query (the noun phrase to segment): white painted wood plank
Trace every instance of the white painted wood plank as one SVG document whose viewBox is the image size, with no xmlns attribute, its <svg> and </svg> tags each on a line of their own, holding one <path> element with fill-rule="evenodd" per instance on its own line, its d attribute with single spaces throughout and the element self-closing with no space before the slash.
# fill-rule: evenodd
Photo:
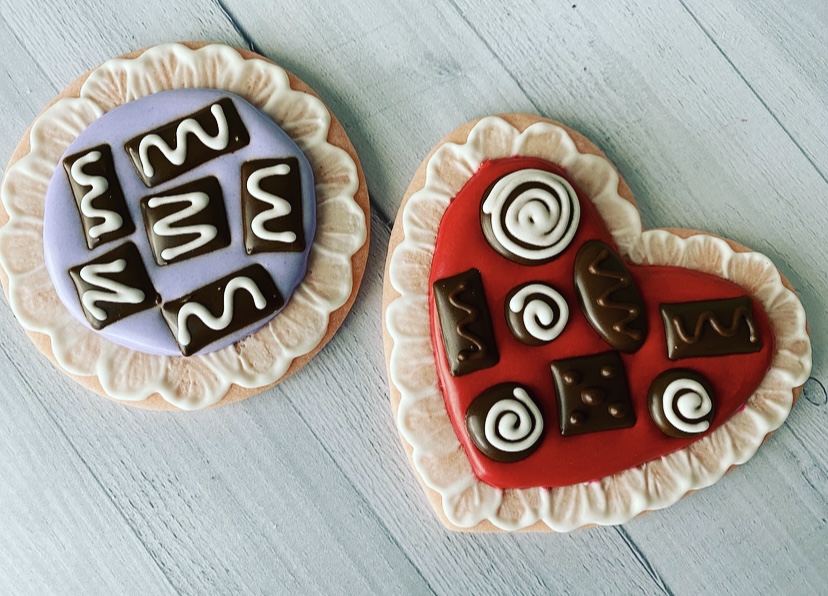
<svg viewBox="0 0 828 596">
<path fill-rule="evenodd" d="M 27 594 L 59 592 L 72 593 L 115 593 L 127 578 L 135 590 L 147 593 L 173 593 L 172 588 L 152 555 L 109 499 L 102 481 L 78 454 L 55 420 L 62 412 L 62 392 L 77 391 L 42 359 L 13 319 L 7 304 L 0 306 L 0 323 L 5 331 L 0 338 L 3 383 L 0 390 L 0 592 Z"/>
<path fill-rule="evenodd" d="M 781 3 L 770 0 L 752 0 L 734 3 L 709 0 L 684 0 L 684 4 L 762 101 L 824 177 L 828 177 L 828 97 L 828 4 L 822 0 L 803 0 Z"/>
</svg>

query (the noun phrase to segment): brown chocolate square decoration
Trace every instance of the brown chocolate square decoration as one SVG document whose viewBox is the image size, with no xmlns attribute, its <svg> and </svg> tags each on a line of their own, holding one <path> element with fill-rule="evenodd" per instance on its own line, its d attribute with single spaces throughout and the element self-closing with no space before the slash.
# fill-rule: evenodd
<svg viewBox="0 0 828 596">
<path fill-rule="evenodd" d="M 496 365 L 499 361 L 499 355 L 493 332 L 492 324 L 480 274 L 477 269 L 470 269 L 457 275 L 434 282 L 433 289 L 436 308 L 440 323 L 445 350 L 453 376 L 460 376 Z"/>
<path fill-rule="evenodd" d="M 156 262 L 161 266 L 184 260 L 228 246 L 231 240 L 219 181 L 214 177 L 206 177 L 168 190 L 161 194 L 148 196 L 142 199 L 140 204 L 147 236 Z M 203 237 L 201 233 L 193 231 L 182 233 L 183 228 L 193 226 L 213 226 L 217 232 L 213 238 L 200 245 L 196 242 Z M 155 230 L 157 225 L 168 228 L 165 234 Z M 191 249 L 186 250 L 190 243 L 195 243 Z M 192 211 L 186 217 L 182 217 L 188 211 Z"/>
<path fill-rule="evenodd" d="M 146 186 L 152 187 L 175 178 L 217 157 L 237 150 L 248 145 L 250 139 L 249 134 L 232 100 L 226 97 L 208 105 L 192 114 L 180 118 L 135 137 L 126 142 L 125 148 L 131 159 L 135 170 Z M 155 144 L 149 144 L 146 153 L 147 161 L 151 167 L 151 174 L 146 171 L 142 162 L 140 148 L 142 140 L 151 135 L 158 135 L 163 142 L 173 150 L 178 148 L 178 130 L 183 121 L 190 119 L 195 120 L 204 132 L 211 137 L 216 137 L 219 131 L 219 125 L 213 109 L 217 105 L 226 120 L 228 133 L 227 145 L 221 149 L 212 149 L 200 141 L 196 134 L 187 133 L 180 143 L 186 143 L 186 157 L 180 165 L 173 164 Z"/>
<path fill-rule="evenodd" d="M 114 322 L 155 306 L 160 302 L 160 298 L 153 286 L 137 248 L 133 243 L 127 242 L 107 253 L 84 264 L 71 268 L 69 273 L 76 287 L 81 305 L 85 315 L 92 327 L 99 330 Z M 143 293 L 143 299 L 130 302 L 124 301 L 135 289 Z M 119 293 L 123 294 L 122 300 L 106 299 L 106 296 L 118 297 Z M 105 314 L 103 318 L 95 317 L 102 312 Z M 102 283 L 94 283 L 93 279 L 97 279 Z M 120 284 L 126 288 L 118 288 Z M 111 289 L 114 284 L 115 290 Z"/>
<path fill-rule="evenodd" d="M 135 230 L 135 226 L 129 214 L 121 186 L 115 170 L 111 149 L 108 145 L 104 144 L 64 157 L 63 164 L 75 201 L 81 221 L 87 246 L 90 250 L 101 244 L 122 238 L 130 234 Z M 89 184 L 82 184 L 72 172 L 73 167 L 81 160 L 85 161 L 76 168 L 76 173 L 92 178 L 102 178 L 108 187 L 97 195 L 93 193 L 90 197 L 89 205 L 96 210 L 110 212 L 120 217 L 121 223 L 117 228 L 94 237 L 89 233 L 107 222 L 105 217 L 87 217 L 82 210 L 82 203 L 86 195 L 93 192 L 93 186 Z"/>
<path fill-rule="evenodd" d="M 624 364 L 617 352 L 610 351 L 600 354 L 553 361 L 551 367 L 555 383 L 558 402 L 560 432 L 565 436 L 631 427 L 637 422 L 631 401 Z"/>
<path fill-rule="evenodd" d="M 672 360 L 701 356 L 702 357 L 759 352 L 764 345 L 758 335 L 753 316 L 752 300 L 747 296 L 736 298 L 665 304 L 661 304 L 661 313 L 665 329 L 668 357 Z"/>
<path fill-rule="evenodd" d="M 260 265 L 254 264 L 217 280 L 186 295 L 166 303 L 162 307 L 162 313 L 182 353 L 186 356 L 194 354 L 203 348 L 223 337 L 268 317 L 283 306 L 284 301 L 266 269 Z M 183 321 L 189 340 L 183 339 L 179 323 L 179 313 L 186 305 L 193 304 L 197 310 L 200 305 L 209 312 L 211 318 L 220 319 L 225 315 L 225 294 L 229 285 L 239 278 L 246 278 L 254 284 L 264 302 L 258 306 L 250 290 L 236 282 L 230 304 L 233 313 L 227 324 L 216 329 L 206 324 L 199 314 L 191 312 Z"/>
<path fill-rule="evenodd" d="M 267 252 L 302 252 L 305 248 L 302 202 L 302 183 L 298 159 L 294 157 L 275 159 L 264 159 L 247 162 L 242 165 L 241 192 L 245 248 L 248 254 Z M 275 212 L 278 206 L 284 207 L 286 203 L 289 210 L 285 215 L 279 215 Z"/>
</svg>

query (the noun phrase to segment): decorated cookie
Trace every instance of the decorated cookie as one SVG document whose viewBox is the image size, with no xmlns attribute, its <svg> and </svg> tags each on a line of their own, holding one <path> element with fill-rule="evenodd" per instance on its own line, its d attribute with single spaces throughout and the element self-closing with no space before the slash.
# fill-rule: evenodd
<svg viewBox="0 0 828 596">
<path fill-rule="evenodd" d="M 355 298 L 368 250 L 369 205 L 365 183 L 355 151 L 337 120 L 307 85 L 259 55 L 216 44 L 167 44 L 108 61 L 78 79 L 38 116 L 10 159 L 1 190 L 0 263 L 5 290 L 14 313 L 39 349 L 76 380 L 108 397 L 146 407 L 197 409 L 244 398 L 275 384 L 305 364 L 335 333 Z"/>
<path fill-rule="evenodd" d="M 450 528 L 480 531 L 527 529 L 565 531 L 588 525 L 622 523 L 643 512 L 671 505 L 688 493 L 718 481 L 728 470 L 750 458 L 768 435 L 784 422 L 810 372 L 810 345 L 803 309 L 793 290 L 768 259 L 731 241 L 697 231 L 676 229 L 644 230 L 631 192 L 607 158 L 586 138 L 558 123 L 532 116 L 515 114 L 481 119 L 455 130 L 434 149 L 418 171 L 404 199 L 391 239 L 384 289 L 384 325 L 392 405 L 398 429 L 421 484 L 442 521 Z"/>
</svg>

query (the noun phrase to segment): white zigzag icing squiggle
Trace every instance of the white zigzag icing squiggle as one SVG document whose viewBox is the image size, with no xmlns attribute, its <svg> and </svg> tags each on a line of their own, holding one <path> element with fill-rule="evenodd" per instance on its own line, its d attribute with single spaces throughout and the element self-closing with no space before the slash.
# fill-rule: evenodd
<svg viewBox="0 0 828 596">
<path fill-rule="evenodd" d="M 144 175 L 149 179 L 154 175 L 155 169 L 148 157 L 149 148 L 154 146 L 159 149 L 170 163 L 179 166 L 183 164 L 187 156 L 187 134 L 192 133 L 207 147 L 213 150 L 218 151 L 226 148 L 229 141 L 229 134 L 227 121 L 221 105 L 215 104 L 209 108 L 218 125 L 218 130 L 215 136 L 210 136 L 194 118 L 187 118 L 178 125 L 176 131 L 175 150 L 157 134 L 151 134 L 142 138 L 139 145 L 139 157 Z"/>
<path fill-rule="evenodd" d="M 85 193 L 80 202 L 80 209 L 83 216 L 90 219 L 95 218 L 101 218 L 105 221 L 90 228 L 87 232 L 91 238 L 96 239 L 103 235 L 119 229 L 123 222 L 122 216 L 113 211 L 95 208 L 91 202 L 103 195 L 109 188 L 109 182 L 105 177 L 88 175 L 82 171 L 86 165 L 97 162 L 101 159 L 102 155 L 100 151 L 92 151 L 73 162 L 70 170 L 70 174 L 74 182 L 81 186 L 92 187 L 89 191 Z"/>
<path fill-rule="evenodd" d="M 286 175 L 290 173 L 290 166 L 286 164 L 279 164 L 261 169 L 255 172 L 248 178 L 246 186 L 251 196 L 258 200 L 270 204 L 271 208 L 256 215 L 251 222 L 251 227 L 254 234 L 263 240 L 287 243 L 295 242 L 297 237 L 295 232 L 290 231 L 272 232 L 265 228 L 265 224 L 270 221 L 291 214 L 291 205 L 287 200 L 263 190 L 260 185 L 263 179 L 277 175 Z"/>
<path fill-rule="evenodd" d="M 193 216 L 200 212 L 208 206 L 210 200 L 208 195 L 203 192 L 191 192 L 178 195 L 151 198 L 146 205 L 151 208 L 177 203 L 190 202 L 189 206 L 179 211 L 166 216 L 155 222 L 152 229 L 155 234 L 165 237 L 178 236 L 189 234 L 199 234 L 196 238 L 178 246 L 163 249 L 160 256 L 164 259 L 170 261 L 183 254 L 201 247 L 215 238 L 218 232 L 215 226 L 208 224 L 185 225 L 173 228 L 174 224 Z"/>
<path fill-rule="evenodd" d="M 250 293 L 258 310 L 263 310 L 267 305 L 267 301 L 254 281 L 250 277 L 243 276 L 235 278 L 229 282 L 224 291 L 223 310 L 220 317 L 215 317 L 204 305 L 194 302 L 187 303 L 180 309 L 177 316 L 178 330 L 177 335 L 179 343 L 184 346 L 189 345 L 192 339 L 187 324 L 187 319 L 191 316 L 196 316 L 212 330 L 224 330 L 234 318 L 233 299 L 236 290 L 243 289 Z"/>
<path fill-rule="evenodd" d="M 95 303 L 102 301 L 118 303 L 135 304 L 141 303 L 145 298 L 145 294 L 142 290 L 131 287 L 100 275 L 106 273 L 120 273 L 124 271 L 127 263 L 125 259 L 118 259 L 113 262 L 87 265 L 80 270 L 79 275 L 84 282 L 102 288 L 102 290 L 88 290 L 84 292 L 81 300 L 84 307 L 93 317 L 100 321 L 105 320 L 107 316 L 106 312 Z"/>
</svg>

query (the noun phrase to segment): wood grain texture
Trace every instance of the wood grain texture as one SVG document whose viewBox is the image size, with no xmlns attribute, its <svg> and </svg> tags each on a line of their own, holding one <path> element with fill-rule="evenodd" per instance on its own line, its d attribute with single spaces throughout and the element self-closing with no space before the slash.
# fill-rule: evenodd
<svg viewBox="0 0 828 596">
<path fill-rule="evenodd" d="M 374 202 L 372 247 L 366 274 L 353 311 L 331 343 L 305 369 L 275 389 L 231 407 L 194 414 L 163 414 L 126 409 L 83 391 L 39 356 L 4 304 L 0 307 L 0 372 L 0 592 L 185 593 L 291 592 L 496 593 L 644 593 L 761 592 L 815 593 L 828 584 L 828 406 L 825 392 L 828 279 L 826 105 L 824 2 L 801 0 L 784 6 L 765 0 L 727 5 L 711 0 L 605 2 L 453 1 L 420 3 L 371 1 L 148 0 L 131 4 L 86 0 L 71 3 L 0 0 L 0 41 L 3 82 L 0 86 L 0 154 L 5 160 L 38 110 L 78 74 L 112 56 L 159 42 L 180 39 L 221 41 L 259 51 L 304 79 L 339 117 L 360 155 Z M 768 253 L 802 294 L 814 338 L 815 374 L 789 419 L 754 459 L 715 486 L 619 528 L 596 528 L 567 535 L 467 535 L 446 533 L 433 516 L 407 464 L 390 416 L 381 344 L 381 279 L 390 223 L 412 175 L 432 145 L 454 127 L 475 117 L 506 111 L 529 111 L 563 121 L 582 131 L 615 161 L 639 201 L 646 225 L 706 228 Z"/>
</svg>

